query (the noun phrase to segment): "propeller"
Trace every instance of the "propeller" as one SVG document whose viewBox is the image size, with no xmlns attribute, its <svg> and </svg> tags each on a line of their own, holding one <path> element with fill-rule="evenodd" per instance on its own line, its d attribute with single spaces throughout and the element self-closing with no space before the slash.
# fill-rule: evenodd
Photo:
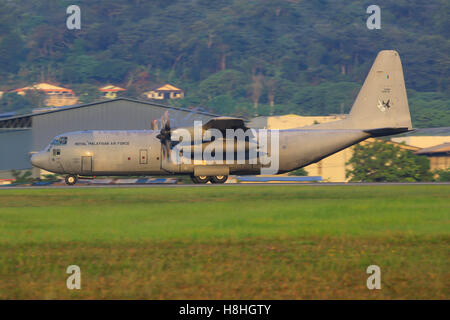
<svg viewBox="0 0 450 320">
<path fill-rule="evenodd" d="M 163 159 L 170 158 L 171 140 L 171 134 L 170 119 L 167 110 L 161 118 L 161 128 L 160 132 L 157 136 L 157 138 L 161 141 L 162 147 Z M 155 119 L 152 123 L 152 126 L 156 121 Z"/>
</svg>

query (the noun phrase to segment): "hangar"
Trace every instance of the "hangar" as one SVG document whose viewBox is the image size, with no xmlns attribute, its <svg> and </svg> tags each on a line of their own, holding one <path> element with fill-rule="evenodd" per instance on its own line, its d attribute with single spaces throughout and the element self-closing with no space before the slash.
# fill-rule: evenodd
<svg viewBox="0 0 450 320">
<path fill-rule="evenodd" d="M 174 127 L 192 125 L 193 120 L 201 120 L 205 122 L 216 115 L 208 113 L 167 106 L 155 103 L 122 98 L 66 107 L 55 110 L 0 119 L 0 179 L 11 178 L 11 170 L 20 170 L 31 169 L 30 154 L 41 150 L 57 135 L 66 132 L 85 130 L 137 130 L 150 129 L 152 120 L 161 118 L 165 111 L 169 112 L 171 122 Z"/>
</svg>

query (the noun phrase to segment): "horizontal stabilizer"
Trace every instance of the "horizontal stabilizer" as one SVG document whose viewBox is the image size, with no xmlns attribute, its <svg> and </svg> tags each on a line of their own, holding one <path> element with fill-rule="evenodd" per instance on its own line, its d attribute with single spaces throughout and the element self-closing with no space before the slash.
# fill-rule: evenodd
<svg viewBox="0 0 450 320">
<path fill-rule="evenodd" d="M 411 131 L 415 131 L 405 127 L 401 128 L 378 128 L 374 129 L 364 130 L 364 132 L 369 133 L 371 136 L 376 137 L 382 136 L 393 135 Z"/>
</svg>

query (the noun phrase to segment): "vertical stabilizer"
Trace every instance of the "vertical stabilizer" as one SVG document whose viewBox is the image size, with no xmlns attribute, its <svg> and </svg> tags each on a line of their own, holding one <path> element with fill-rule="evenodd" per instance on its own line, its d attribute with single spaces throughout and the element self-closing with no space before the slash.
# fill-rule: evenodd
<svg viewBox="0 0 450 320">
<path fill-rule="evenodd" d="M 371 69 L 352 107 L 349 118 L 353 128 L 368 129 L 393 128 L 403 128 L 412 129 L 411 121 L 404 79 L 401 61 L 398 53 L 393 50 L 384 50 L 379 52 Z"/>
</svg>

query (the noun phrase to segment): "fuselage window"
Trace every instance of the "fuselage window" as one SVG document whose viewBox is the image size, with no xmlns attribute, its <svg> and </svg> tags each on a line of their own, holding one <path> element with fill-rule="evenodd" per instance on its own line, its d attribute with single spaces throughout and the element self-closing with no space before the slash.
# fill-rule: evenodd
<svg viewBox="0 0 450 320">
<path fill-rule="evenodd" d="M 59 156 L 61 154 L 60 149 L 53 149 L 53 156 Z"/>
</svg>

